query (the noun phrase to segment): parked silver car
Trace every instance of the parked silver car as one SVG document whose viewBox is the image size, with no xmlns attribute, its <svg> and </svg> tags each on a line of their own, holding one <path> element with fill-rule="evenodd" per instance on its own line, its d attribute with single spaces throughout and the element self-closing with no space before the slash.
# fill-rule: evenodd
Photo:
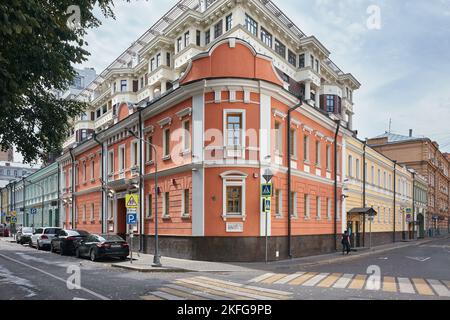
<svg viewBox="0 0 450 320">
<path fill-rule="evenodd" d="M 51 227 L 47 227 L 45 228 L 36 228 L 35 231 L 31 237 L 31 246 L 35 247 L 39 250 L 43 249 L 44 248 L 50 248 L 51 242 L 51 241 L 55 236 L 57 234 L 63 229 L 59 228 Z"/>
<path fill-rule="evenodd" d="M 17 233 L 16 236 L 16 242 L 22 244 L 30 244 L 31 240 L 31 236 L 33 235 L 33 231 L 34 232 L 32 227 L 21 227 Z"/>
</svg>

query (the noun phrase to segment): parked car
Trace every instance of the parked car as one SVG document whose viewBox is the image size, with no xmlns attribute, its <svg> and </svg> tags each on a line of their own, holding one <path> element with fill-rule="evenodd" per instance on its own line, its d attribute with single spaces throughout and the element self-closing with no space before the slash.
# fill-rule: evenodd
<svg viewBox="0 0 450 320">
<path fill-rule="evenodd" d="M 51 240 L 50 249 L 51 252 L 58 252 L 62 255 L 69 254 L 75 254 L 75 245 L 77 242 L 82 240 L 89 236 L 88 232 L 81 230 L 62 230 Z"/>
<path fill-rule="evenodd" d="M 56 234 L 60 232 L 61 228 L 49 227 L 45 227 L 47 228 L 36 228 L 35 231 L 31 237 L 31 246 L 35 247 L 39 250 L 40 250 L 46 247 L 50 247 L 51 241 L 55 236 Z"/>
<path fill-rule="evenodd" d="M 126 241 L 117 235 L 97 234 L 90 234 L 87 238 L 80 241 L 76 243 L 76 247 L 75 252 L 76 257 L 89 257 L 91 261 L 95 261 L 98 259 L 106 257 L 117 257 L 121 259 L 121 260 L 125 260 L 129 254 L 129 246 Z"/>
<path fill-rule="evenodd" d="M 22 244 L 31 244 L 31 236 L 33 235 L 33 231 L 34 231 L 32 227 L 21 227 L 18 231 L 16 235 L 16 242 Z"/>
<path fill-rule="evenodd" d="M 0 224 L 0 236 L 3 237 L 9 237 L 9 231 L 8 227 L 3 224 Z"/>
</svg>

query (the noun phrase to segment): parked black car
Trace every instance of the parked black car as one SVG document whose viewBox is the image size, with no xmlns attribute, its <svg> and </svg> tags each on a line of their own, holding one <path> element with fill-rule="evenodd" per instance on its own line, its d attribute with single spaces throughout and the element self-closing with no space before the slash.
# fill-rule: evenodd
<svg viewBox="0 0 450 320">
<path fill-rule="evenodd" d="M 32 227 L 21 227 L 18 231 L 16 235 L 16 242 L 22 244 L 31 244 L 31 236 L 32 236 L 34 231 Z"/>
<path fill-rule="evenodd" d="M 100 258 L 109 257 L 117 257 L 121 259 L 121 260 L 125 260 L 129 254 L 129 246 L 126 241 L 117 235 L 97 234 L 90 234 L 87 238 L 80 241 L 76 243 L 76 247 L 75 252 L 76 257 L 89 257 L 91 261 L 95 261 Z"/>
<path fill-rule="evenodd" d="M 50 251 L 53 252 L 58 252 L 62 255 L 70 254 L 71 255 L 75 253 L 76 243 L 88 237 L 90 233 L 82 230 L 62 230 L 51 240 Z"/>
</svg>

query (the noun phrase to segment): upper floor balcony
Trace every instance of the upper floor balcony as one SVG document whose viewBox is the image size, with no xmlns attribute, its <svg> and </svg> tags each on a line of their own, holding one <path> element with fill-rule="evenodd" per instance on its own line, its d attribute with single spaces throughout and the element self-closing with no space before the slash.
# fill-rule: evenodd
<svg viewBox="0 0 450 320">
<path fill-rule="evenodd" d="M 73 135 L 71 136 L 67 139 L 66 140 L 63 144 L 63 149 L 67 149 L 68 148 L 74 144 L 76 143 L 76 137 L 77 136 Z"/>
<path fill-rule="evenodd" d="M 192 45 L 192 44 L 185 48 L 174 56 L 174 66 L 176 70 L 184 70 L 187 66 L 188 65 L 190 60 L 195 56 L 203 52 L 204 52 L 204 48 L 194 45 Z"/>
<path fill-rule="evenodd" d="M 110 110 L 104 114 L 99 118 L 95 121 L 94 125 L 96 129 L 105 125 L 112 122 L 113 118 L 113 112 L 114 111 Z"/>
</svg>

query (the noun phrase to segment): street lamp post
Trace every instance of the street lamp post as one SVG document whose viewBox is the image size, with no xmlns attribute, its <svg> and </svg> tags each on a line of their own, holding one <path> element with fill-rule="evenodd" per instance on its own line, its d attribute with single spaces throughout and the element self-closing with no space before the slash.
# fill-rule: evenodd
<svg viewBox="0 0 450 320">
<path fill-rule="evenodd" d="M 158 171 L 157 162 L 157 153 L 156 146 L 139 136 L 133 131 L 130 129 L 128 129 L 128 132 L 137 139 L 145 143 L 152 148 L 155 155 L 154 165 L 155 165 L 154 179 L 155 181 L 155 252 L 153 262 L 153 267 L 162 267 L 159 251 L 158 225 L 158 194 L 159 190 L 158 185 L 158 179 L 157 175 Z M 140 169 L 140 179 L 142 184 L 142 173 Z M 141 151 L 140 158 L 143 154 Z M 142 198 L 140 202 L 142 206 Z"/>
</svg>

